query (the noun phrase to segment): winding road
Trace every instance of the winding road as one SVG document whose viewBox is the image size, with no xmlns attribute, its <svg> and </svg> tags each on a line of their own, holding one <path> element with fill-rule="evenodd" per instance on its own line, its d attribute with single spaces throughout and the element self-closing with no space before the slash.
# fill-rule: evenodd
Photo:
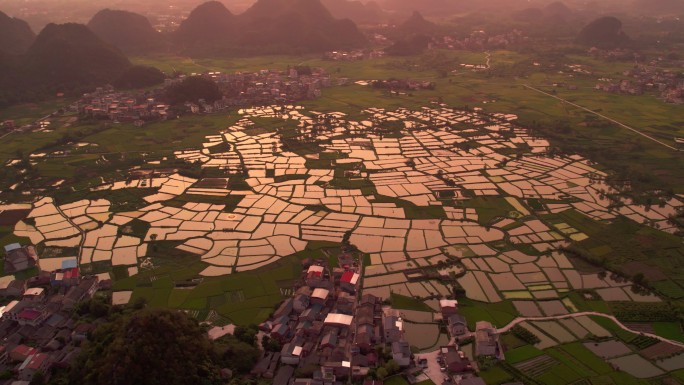
<svg viewBox="0 0 684 385">
<path fill-rule="evenodd" d="M 563 315 L 543 317 L 518 317 L 505 326 L 497 329 L 499 334 L 506 333 L 515 326 L 526 321 L 547 321 L 580 317 L 585 316 L 596 316 L 609 319 L 612 321 L 622 329 L 632 333 L 649 337 L 679 347 L 684 348 L 684 343 L 672 340 L 653 334 L 633 330 L 623 324 L 616 318 L 614 316 L 596 312 L 581 312 L 577 313 L 574 313 Z"/>
</svg>

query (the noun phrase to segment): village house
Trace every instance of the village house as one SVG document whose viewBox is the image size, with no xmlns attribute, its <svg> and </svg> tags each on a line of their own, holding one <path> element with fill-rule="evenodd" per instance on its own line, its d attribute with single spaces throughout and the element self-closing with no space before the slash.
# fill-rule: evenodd
<svg viewBox="0 0 684 385">
<path fill-rule="evenodd" d="M 282 303 L 274 313 L 273 317 L 275 318 L 279 318 L 284 316 L 289 317 L 293 310 L 293 300 L 292 298 L 288 298 Z"/>
<path fill-rule="evenodd" d="M 461 315 L 455 314 L 448 317 L 447 320 L 448 330 L 450 335 L 455 338 L 464 335 L 468 332 L 466 319 Z"/>
<path fill-rule="evenodd" d="M 383 318 L 383 329 L 385 341 L 388 343 L 400 342 L 403 338 L 403 322 L 399 316 L 393 315 L 388 315 Z"/>
<path fill-rule="evenodd" d="M 14 279 L 14 277 L 10 275 L 6 276 L 0 278 L 0 296 L 5 297 L 19 297 L 23 295 L 27 287 L 27 281 L 19 279 Z"/>
<path fill-rule="evenodd" d="M 356 304 L 356 297 L 348 292 L 339 292 L 337 295 L 337 300 L 335 309 L 337 313 L 341 313 L 350 315 L 353 314 L 354 308 Z"/>
<path fill-rule="evenodd" d="M 79 285 L 71 287 L 67 292 L 63 300 L 63 305 L 66 310 L 71 309 L 79 302 L 83 300 L 92 298 L 94 294 L 98 288 L 98 277 L 90 277 L 82 279 Z"/>
<path fill-rule="evenodd" d="M 9 357 L 11 361 L 18 362 L 23 362 L 29 357 L 33 355 L 37 352 L 37 348 L 27 346 L 22 344 L 23 345 L 18 345 L 9 353 Z"/>
<path fill-rule="evenodd" d="M 320 288 L 315 288 L 311 296 L 311 303 L 314 304 L 325 305 L 328 299 L 330 292 L 328 289 Z"/>
<path fill-rule="evenodd" d="M 347 271 L 341 276 L 340 283 L 340 288 L 350 293 L 355 293 L 357 289 L 357 286 L 360 276 L 358 273 L 351 271 Z"/>
<path fill-rule="evenodd" d="M 440 299 L 439 303 L 442 316 L 445 320 L 449 318 L 449 316 L 457 314 L 458 306 L 458 301 L 456 300 L 444 299 Z"/>
<path fill-rule="evenodd" d="M 50 363 L 48 355 L 43 353 L 37 353 L 28 357 L 24 362 L 19 368 L 19 380 L 29 381 L 33 378 L 34 374 L 39 371 L 46 373 L 47 368 Z"/>
<path fill-rule="evenodd" d="M 323 266 L 311 265 L 307 271 L 306 279 L 306 283 L 309 287 L 316 288 L 324 286 L 324 275 L 325 269 Z"/>
<path fill-rule="evenodd" d="M 308 290 L 298 290 L 298 294 L 294 297 L 293 302 L 293 309 L 296 313 L 300 314 L 310 306 L 311 300 L 311 293 L 310 289 L 306 288 Z"/>
<path fill-rule="evenodd" d="M 442 346 L 440 349 L 440 355 L 447 369 L 451 373 L 456 374 L 460 374 L 474 371 L 473 367 L 470 361 L 467 357 L 464 352 L 460 351 L 454 346 Z"/>
<path fill-rule="evenodd" d="M 43 301 L 46 297 L 45 293 L 45 289 L 40 287 L 34 287 L 36 288 L 32 288 L 25 290 L 22 299 L 34 302 L 38 302 Z"/>
<path fill-rule="evenodd" d="M 400 341 L 391 343 L 392 359 L 401 367 L 407 367 L 411 365 L 412 360 L 411 358 L 412 354 L 408 342 L 404 341 Z"/>
<path fill-rule="evenodd" d="M 26 270 L 36 266 L 38 258 L 35 248 L 32 246 L 21 246 L 18 242 L 4 246 L 5 251 L 4 270 L 5 274 L 12 274 L 16 272 Z"/>
<path fill-rule="evenodd" d="M 0 345 L 0 365 L 4 365 L 8 363 L 9 361 L 9 353 L 6 348 L 6 346 Z"/>
<path fill-rule="evenodd" d="M 497 331 L 492 324 L 486 321 L 479 321 L 476 323 L 475 340 L 475 356 L 489 356 L 497 358 L 501 358 L 503 351 L 501 348 Z"/>
</svg>

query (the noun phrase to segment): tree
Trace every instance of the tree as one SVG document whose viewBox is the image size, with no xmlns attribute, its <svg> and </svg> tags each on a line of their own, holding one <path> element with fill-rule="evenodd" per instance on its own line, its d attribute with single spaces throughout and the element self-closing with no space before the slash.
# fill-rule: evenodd
<svg viewBox="0 0 684 385">
<path fill-rule="evenodd" d="M 384 367 L 387 371 L 389 375 L 395 374 L 396 373 L 400 370 L 400 366 L 397 364 L 395 360 L 391 359 L 392 360 L 387 361 Z"/>
<path fill-rule="evenodd" d="M 256 363 L 259 358 L 261 353 L 255 344 L 250 344 L 240 340 L 232 335 L 226 335 L 215 341 L 214 351 L 219 360 L 220 367 L 227 367 L 231 369 L 236 373 L 248 373 Z"/>
<path fill-rule="evenodd" d="M 383 367 L 381 367 L 376 370 L 376 377 L 380 380 L 382 380 L 388 376 L 388 370 Z"/>
<path fill-rule="evenodd" d="M 29 384 L 30 385 L 44 385 L 46 382 L 45 374 L 41 371 L 37 371 L 33 376 Z"/>
<path fill-rule="evenodd" d="M 234 331 L 233 335 L 239 340 L 250 345 L 256 345 L 256 337 L 258 330 L 254 324 L 249 326 L 237 326 Z"/>
<path fill-rule="evenodd" d="M 206 333 L 196 320 L 184 313 L 166 310 L 145 310 L 135 311 L 127 316 L 120 316 L 102 325 L 94 332 L 92 340 L 85 344 L 77 363 L 73 365 L 70 377 L 72 382 L 87 385 L 118 385 L 127 384 L 154 385 L 158 384 L 181 385 L 190 383 L 203 384 L 220 384 L 219 366 L 210 341 Z"/>
<path fill-rule="evenodd" d="M 212 80 L 199 76 L 191 76 L 182 81 L 181 83 L 173 85 L 167 88 L 165 93 L 165 97 L 171 105 L 181 104 L 185 102 L 193 102 L 197 103 L 200 99 L 204 99 L 207 103 L 212 103 L 216 100 L 220 99 L 222 96 L 217 84 Z"/>
</svg>

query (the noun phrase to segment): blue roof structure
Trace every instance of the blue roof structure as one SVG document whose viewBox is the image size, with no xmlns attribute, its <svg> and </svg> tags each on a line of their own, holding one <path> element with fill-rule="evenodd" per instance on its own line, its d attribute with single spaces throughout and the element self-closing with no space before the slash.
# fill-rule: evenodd
<svg viewBox="0 0 684 385">
<path fill-rule="evenodd" d="M 61 265 L 61 269 L 68 269 L 73 268 L 78 266 L 77 260 L 75 257 L 74 259 L 70 259 L 62 261 Z"/>
<path fill-rule="evenodd" d="M 13 250 L 20 249 L 21 247 L 22 246 L 18 243 L 13 243 L 4 246 L 5 252 L 9 252 Z"/>
</svg>

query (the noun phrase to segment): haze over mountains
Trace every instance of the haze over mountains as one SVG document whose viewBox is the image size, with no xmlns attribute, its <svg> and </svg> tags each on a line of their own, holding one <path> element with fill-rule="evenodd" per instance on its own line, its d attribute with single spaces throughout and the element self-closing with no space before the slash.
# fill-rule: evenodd
<svg viewBox="0 0 684 385">
<path fill-rule="evenodd" d="M 545 39 L 560 38 L 586 46 L 621 47 L 633 42 L 622 29 L 622 20 L 637 8 L 645 13 L 668 14 L 684 11 L 684 0 L 631 0 L 627 3 L 617 0 L 598 0 L 590 7 L 586 2 L 578 0 L 482 0 L 477 2 L 460 0 L 231 0 L 200 2 L 200 0 L 164 0 L 164 4 L 192 8 L 172 32 L 158 32 L 155 20 L 128 10 L 100 9 L 86 24 L 50 24 L 37 36 L 25 21 L 0 13 L 0 85 L 0 96 L 6 100 L 23 100 L 56 91 L 71 90 L 102 82 L 113 81 L 132 66 L 125 55 L 168 54 L 198 57 L 270 54 L 297 54 L 370 47 L 368 40 L 357 25 L 362 25 L 370 37 L 379 32 L 390 40 L 384 48 L 388 54 L 409 55 L 422 53 L 433 39 L 452 33 L 468 36 L 472 31 L 487 30 L 488 34 L 505 33 L 512 28 L 521 29 L 526 36 Z M 81 0 L 35 0 L 49 9 L 49 5 L 61 4 L 60 9 L 67 9 L 69 5 L 86 7 Z M 628 29 L 635 41 L 642 37 L 634 29 Z M 0 6 L 18 3 L 8 0 L 0 0 Z M 607 16 L 610 9 L 619 9 L 615 17 Z M 154 0 L 146 5 L 147 9 L 161 2 Z M 138 71 L 134 77 L 146 76 L 147 71 Z M 96 4 L 108 4 L 105 0 Z"/>
<path fill-rule="evenodd" d="M 160 33 L 155 30 L 148 19 L 141 15 L 127 11 L 104 9 L 93 16 L 93 17 L 86 26 L 103 40 L 117 47 L 125 52 L 136 53 L 141 53 L 158 49 L 162 41 L 162 37 Z"/>
<path fill-rule="evenodd" d="M 622 29 L 622 22 L 618 19 L 614 17 L 602 17 L 591 22 L 581 30 L 576 40 L 580 44 L 588 46 L 594 46 L 602 48 L 614 48 L 629 45 L 630 39 Z"/>
<path fill-rule="evenodd" d="M 113 81 L 132 65 L 130 61 L 116 48 L 104 42 L 85 26 L 81 24 L 68 23 L 59 25 L 51 23 L 43 29 L 25 54 L 17 56 L 0 55 L 0 68 L 6 69 L 0 77 L 0 104 L 25 100 L 30 100 L 37 95 L 56 92 L 76 92 L 87 87 Z"/>
<path fill-rule="evenodd" d="M 322 52 L 326 50 L 362 47 L 368 42 L 353 21 L 335 19 L 319 0 L 260 0 L 244 13 L 235 16 L 221 2 L 211 1 L 198 6 L 171 36 L 166 36 L 156 31 L 146 17 L 132 12 L 106 9 L 97 13 L 87 25 L 73 23 L 49 24 L 36 36 L 25 22 L 0 13 L 0 104 L 31 100 L 37 96 L 68 91 L 74 92 L 87 87 L 115 81 L 123 74 L 129 74 L 135 78 L 146 77 L 146 71 L 128 71 L 132 65 L 125 55 L 158 52 L 169 52 L 187 55 L 211 55 Z"/>
<path fill-rule="evenodd" d="M 24 53 L 35 39 L 35 35 L 29 26 L 25 21 L 10 17 L 4 13 L 0 11 L 0 52 L 3 52 L 11 54 L 17 54 Z"/>
<path fill-rule="evenodd" d="M 180 46 L 182 50 L 191 53 L 222 52 L 247 52 L 251 51 L 272 53 L 287 52 L 318 52 L 331 49 L 340 49 L 362 47 L 367 41 L 352 21 L 335 19 L 319 0 L 260 0 L 241 15 L 234 15 L 220 2 L 212 1 L 204 4 L 195 9 L 181 25 L 173 38 Z"/>
</svg>

